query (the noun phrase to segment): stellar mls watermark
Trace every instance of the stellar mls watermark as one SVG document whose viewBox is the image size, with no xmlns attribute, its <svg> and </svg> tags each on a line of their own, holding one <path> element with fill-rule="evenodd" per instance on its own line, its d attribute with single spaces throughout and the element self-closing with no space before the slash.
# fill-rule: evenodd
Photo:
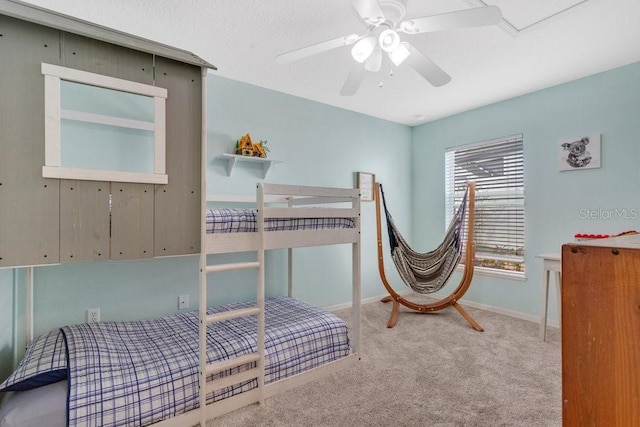
<svg viewBox="0 0 640 427">
<path fill-rule="evenodd" d="M 611 220 L 615 219 L 628 220 L 637 220 L 640 216 L 640 208 L 598 208 L 593 208 L 595 209 L 583 208 L 579 209 L 579 216 L 581 220 Z"/>
</svg>

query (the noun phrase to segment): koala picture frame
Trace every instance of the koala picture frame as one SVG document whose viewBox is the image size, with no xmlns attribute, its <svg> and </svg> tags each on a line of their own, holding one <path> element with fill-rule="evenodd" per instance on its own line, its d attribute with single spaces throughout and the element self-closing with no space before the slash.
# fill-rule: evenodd
<svg viewBox="0 0 640 427">
<path fill-rule="evenodd" d="M 581 170 L 597 168 L 601 167 L 601 134 L 592 135 L 561 139 L 558 145 L 558 171 L 564 171 Z"/>
</svg>

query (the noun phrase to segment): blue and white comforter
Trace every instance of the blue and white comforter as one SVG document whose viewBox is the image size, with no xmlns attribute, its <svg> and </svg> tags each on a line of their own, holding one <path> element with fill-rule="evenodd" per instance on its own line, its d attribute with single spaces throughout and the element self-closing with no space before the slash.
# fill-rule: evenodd
<svg viewBox="0 0 640 427">
<path fill-rule="evenodd" d="M 257 232 L 257 209 L 226 208 L 219 209 L 207 209 L 206 216 L 207 233 Z M 320 229 L 331 229 L 352 228 L 356 226 L 352 218 L 267 218 L 265 221 L 265 231 L 317 230 Z"/>
<path fill-rule="evenodd" d="M 107 322 L 69 326 L 43 336 L 50 345 L 45 349 L 40 338 L 33 341 L 38 351 L 28 351 L 20 367 L 0 388 L 6 387 L 7 382 L 26 383 L 22 375 L 46 375 L 47 369 L 55 369 L 58 373 L 65 360 L 69 387 L 68 396 L 68 422 L 70 426 L 84 425 L 93 426 L 145 426 L 198 407 L 198 313 L 194 311 L 147 321 Z M 335 315 L 300 301 L 282 297 L 266 299 L 265 382 L 272 382 L 340 358 L 350 353 L 346 324 Z M 256 316 L 220 322 L 209 326 L 207 333 L 209 363 L 234 357 L 256 351 Z M 255 387 L 257 381 L 252 380 L 223 389 L 208 396 L 208 402 L 223 399 Z M 255 301 L 222 306 L 210 309 L 209 313 L 253 306 Z M 63 338 L 65 345 L 59 346 L 59 337 Z M 216 375 L 228 375 L 231 370 Z"/>
</svg>

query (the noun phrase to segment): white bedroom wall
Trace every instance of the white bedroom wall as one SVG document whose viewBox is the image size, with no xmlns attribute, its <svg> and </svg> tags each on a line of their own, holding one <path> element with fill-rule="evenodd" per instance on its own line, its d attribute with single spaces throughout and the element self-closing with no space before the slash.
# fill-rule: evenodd
<svg viewBox="0 0 640 427">
<path fill-rule="evenodd" d="M 466 296 L 466 300 L 537 319 L 541 302 L 542 261 L 534 256 L 547 252 L 559 252 L 563 243 L 573 241 L 575 233 L 592 233 L 613 234 L 634 229 L 640 231 L 640 122 L 637 117 L 640 110 L 640 62 L 621 68 L 450 117 L 414 128 L 412 166 L 414 186 L 413 222 L 414 242 L 423 249 L 434 247 L 442 237 L 444 226 L 444 148 L 520 133 L 524 133 L 526 239 L 525 243 L 526 281 L 516 281 L 477 274 Z M 558 145 L 560 139 L 598 134 L 602 135 L 602 168 L 560 172 L 557 167 Z M 557 324 L 555 292 L 551 292 L 550 319 Z"/>
</svg>

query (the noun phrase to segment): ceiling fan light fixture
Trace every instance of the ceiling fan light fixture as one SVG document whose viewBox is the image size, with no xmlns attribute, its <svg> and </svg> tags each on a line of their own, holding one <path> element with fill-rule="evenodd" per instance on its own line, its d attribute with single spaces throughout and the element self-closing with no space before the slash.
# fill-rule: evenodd
<svg viewBox="0 0 640 427">
<path fill-rule="evenodd" d="M 380 70 L 384 61 L 382 51 L 386 52 L 391 62 L 397 67 L 406 63 L 433 86 L 438 87 L 451 82 L 451 77 L 434 62 L 411 44 L 401 40 L 399 33 L 415 34 L 500 24 L 503 15 L 497 6 L 485 6 L 411 19 L 404 21 L 407 0 L 350 0 L 359 18 L 366 24 L 368 32 L 363 35 L 351 34 L 318 43 L 278 55 L 275 60 L 279 63 L 286 63 L 306 58 L 316 54 L 351 45 L 351 54 L 355 61 L 340 94 L 344 96 L 354 95 L 365 78 L 366 71 L 376 72 Z M 389 67 L 388 74 L 392 77 L 396 67 Z"/>
<path fill-rule="evenodd" d="M 372 72 L 376 72 L 380 71 L 382 63 L 382 51 L 379 49 L 375 49 L 370 56 L 364 63 L 365 70 Z"/>
<path fill-rule="evenodd" d="M 358 41 L 353 47 L 351 51 L 352 56 L 357 62 L 362 63 L 367 60 L 374 50 L 376 46 L 376 39 L 372 36 L 368 36 Z"/>
<path fill-rule="evenodd" d="M 397 32 L 392 29 L 386 29 L 380 33 L 378 41 L 381 48 L 388 53 L 393 51 L 399 47 L 400 43 L 400 38 Z"/>
<path fill-rule="evenodd" d="M 397 48 L 389 53 L 389 57 L 394 64 L 394 65 L 399 66 L 407 59 L 410 54 L 409 45 L 407 42 L 401 42 Z"/>
</svg>

